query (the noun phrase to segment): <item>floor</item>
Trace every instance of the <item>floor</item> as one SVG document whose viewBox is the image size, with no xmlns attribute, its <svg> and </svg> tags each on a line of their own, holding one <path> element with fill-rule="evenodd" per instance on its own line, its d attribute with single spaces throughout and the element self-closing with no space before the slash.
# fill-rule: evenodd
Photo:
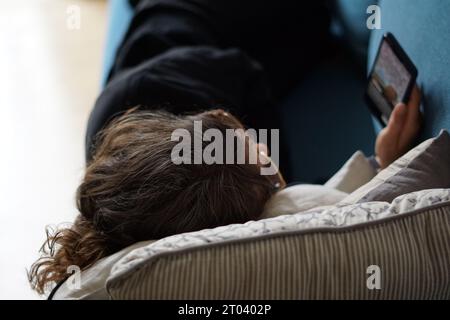
<svg viewBox="0 0 450 320">
<path fill-rule="evenodd" d="M 76 214 L 74 194 L 83 171 L 83 143 L 86 121 L 99 89 L 102 52 L 106 27 L 107 2 L 103 0 L 16 0 L 0 2 L 0 224 L 0 299 L 40 299 L 27 284 L 26 270 L 38 256 L 38 250 L 45 238 L 45 226 L 72 221 Z"/>
</svg>

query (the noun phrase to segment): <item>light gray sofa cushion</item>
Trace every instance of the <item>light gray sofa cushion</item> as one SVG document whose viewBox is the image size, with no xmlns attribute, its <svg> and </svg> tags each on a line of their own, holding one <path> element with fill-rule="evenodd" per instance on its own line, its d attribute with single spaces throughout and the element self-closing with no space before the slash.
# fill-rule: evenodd
<svg viewBox="0 0 450 320">
<path fill-rule="evenodd" d="M 169 237 L 133 251 L 116 263 L 106 284 L 109 295 L 114 299 L 404 299 L 450 299 L 450 190 L 429 190 L 400 197 L 391 204 L 380 202 L 358 204 L 331 209 L 326 209 L 264 220 Z M 379 266 L 381 274 L 381 290 L 372 290 L 367 287 L 368 268 L 374 265 Z"/>
</svg>

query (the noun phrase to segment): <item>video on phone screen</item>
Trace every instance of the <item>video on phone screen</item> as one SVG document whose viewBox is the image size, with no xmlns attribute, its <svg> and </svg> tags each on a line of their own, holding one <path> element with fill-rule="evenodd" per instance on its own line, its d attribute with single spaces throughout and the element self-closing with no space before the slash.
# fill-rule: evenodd
<svg viewBox="0 0 450 320">
<path fill-rule="evenodd" d="M 380 110 L 383 116 L 383 119 L 386 123 L 395 105 L 399 103 L 404 99 L 411 76 L 407 70 L 386 41 L 383 41 L 380 50 L 379 55 L 370 80 L 368 89 L 368 93 L 371 99 Z"/>
</svg>

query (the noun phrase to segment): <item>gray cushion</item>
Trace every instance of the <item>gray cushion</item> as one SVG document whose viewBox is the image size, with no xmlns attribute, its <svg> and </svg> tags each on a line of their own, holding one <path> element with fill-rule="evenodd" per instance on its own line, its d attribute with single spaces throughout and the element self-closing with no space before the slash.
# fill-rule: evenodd
<svg viewBox="0 0 450 320">
<path fill-rule="evenodd" d="M 54 299 L 315 299 L 359 299 L 363 298 L 386 299 L 401 298 L 450 299 L 450 232 L 450 189 L 434 189 L 401 196 L 391 203 L 376 202 L 318 209 L 302 213 L 171 236 L 155 242 L 138 243 L 98 262 L 80 275 L 81 287 L 77 289 L 66 287 L 72 280 L 68 280 L 59 289 Z M 372 290 L 367 287 L 367 267 L 377 265 L 381 270 L 380 290 Z"/>
<path fill-rule="evenodd" d="M 272 234 L 187 248 L 183 250 L 171 250 L 152 256 L 133 266 L 125 272 L 108 280 L 107 289 L 112 299 L 450 299 L 450 232 L 450 204 L 447 202 L 406 214 L 345 228 L 329 228 Z M 380 289 L 369 289 L 367 285 L 369 276 L 367 267 L 375 265 L 380 268 Z"/>
<path fill-rule="evenodd" d="M 450 136 L 447 131 L 442 131 L 440 135 L 436 138 L 427 140 L 409 152 L 382 171 L 368 183 L 359 188 L 341 202 L 347 204 L 375 201 L 381 201 L 390 202 L 400 195 L 426 189 L 441 188 L 450 188 Z"/>
<path fill-rule="evenodd" d="M 168 237 L 144 247 L 135 249 L 115 264 L 106 283 L 107 291 L 112 299 L 365 299 L 419 299 L 448 299 L 450 295 L 450 232 L 450 189 L 435 189 L 400 196 L 392 203 L 376 202 L 317 209 L 302 213 L 195 232 Z M 377 265 L 381 270 L 381 290 L 372 290 L 367 287 L 367 267 Z"/>
</svg>

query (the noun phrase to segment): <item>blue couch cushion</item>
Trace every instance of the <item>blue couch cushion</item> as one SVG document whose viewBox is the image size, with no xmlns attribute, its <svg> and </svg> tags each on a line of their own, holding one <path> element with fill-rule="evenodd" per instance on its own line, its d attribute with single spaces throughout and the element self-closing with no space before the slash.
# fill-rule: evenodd
<svg viewBox="0 0 450 320">
<path fill-rule="evenodd" d="M 114 62 L 116 52 L 128 28 L 133 15 L 133 11 L 128 1 L 129 0 L 109 0 L 108 17 L 108 25 L 107 34 L 103 64 L 102 75 L 102 86 L 104 86 L 111 68 Z"/>
<path fill-rule="evenodd" d="M 446 0 L 387 0 L 380 1 L 382 21 L 382 29 L 373 32 L 370 41 L 368 67 L 371 68 L 381 39 L 384 33 L 392 32 L 415 63 L 419 71 L 419 77 L 418 82 L 424 93 L 423 107 L 425 120 L 423 138 L 437 135 L 442 128 L 450 130 L 450 16 L 450 1 Z"/>
<path fill-rule="evenodd" d="M 377 3 L 378 0 L 336 0 L 332 9 L 337 17 L 339 23 L 343 30 L 345 38 L 346 38 L 350 46 L 361 60 L 365 63 L 367 58 L 367 51 L 370 35 L 370 30 L 365 27 L 368 16 L 366 12 L 369 6 Z"/>
<path fill-rule="evenodd" d="M 319 67 L 304 81 L 292 93 L 280 107 L 282 115 L 282 129 L 288 144 L 291 148 L 290 153 L 291 172 L 292 180 L 300 182 L 320 184 L 326 182 L 356 150 L 361 150 L 368 155 L 373 154 L 375 137 L 369 110 L 366 106 L 363 97 L 365 82 L 359 77 L 359 73 L 352 68 L 354 61 L 349 58 L 341 58 L 324 63 Z"/>
</svg>

